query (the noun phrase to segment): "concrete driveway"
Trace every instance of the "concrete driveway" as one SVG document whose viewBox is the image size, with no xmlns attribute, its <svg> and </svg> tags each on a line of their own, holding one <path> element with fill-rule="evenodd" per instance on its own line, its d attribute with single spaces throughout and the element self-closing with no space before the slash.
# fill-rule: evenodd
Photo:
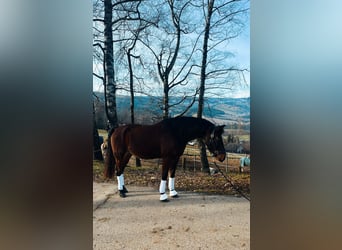
<svg viewBox="0 0 342 250">
<path fill-rule="evenodd" d="M 93 249 L 105 250 L 122 249 L 250 249 L 250 203 L 245 199 L 232 196 L 210 195 L 179 191 L 179 198 L 171 200 L 167 203 L 160 203 L 158 189 L 148 187 L 126 186 L 129 192 L 126 198 L 120 198 L 117 192 L 117 185 L 106 183 L 97 183 L 93 182 Z"/>
</svg>

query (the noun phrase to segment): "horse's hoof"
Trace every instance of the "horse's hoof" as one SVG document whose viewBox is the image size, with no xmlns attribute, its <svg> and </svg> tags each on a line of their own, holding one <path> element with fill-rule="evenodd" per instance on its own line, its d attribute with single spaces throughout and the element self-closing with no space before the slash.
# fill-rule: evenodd
<svg viewBox="0 0 342 250">
<path fill-rule="evenodd" d="M 174 190 L 171 190 L 170 192 L 170 196 L 174 198 L 178 197 L 178 193 Z"/>
<path fill-rule="evenodd" d="M 125 194 L 124 190 L 119 190 L 119 195 L 121 198 L 125 198 L 126 196 L 126 192 Z"/>
<path fill-rule="evenodd" d="M 175 198 L 179 198 L 179 195 L 177 194 L 173 196 L 170 197 Z"/>
<path fill-rule="evenodd" d="M 167 199 L 163 200 L 159 200 L 162 202 L 169 202 L 169 200 Z"/>
<path fill-rule="evenodd" d="M 165 201 L 167 200 L 168 202 L 168 197 L 166 193 L 164 193 L 160 195 L 160 201 L 164 202 Z"/>
<path fill-rule="evenodd" d="M 128 191 L 124 185 L 123 186 L 123 191 L 124 193 L 128 193 Z"/>
</svg>

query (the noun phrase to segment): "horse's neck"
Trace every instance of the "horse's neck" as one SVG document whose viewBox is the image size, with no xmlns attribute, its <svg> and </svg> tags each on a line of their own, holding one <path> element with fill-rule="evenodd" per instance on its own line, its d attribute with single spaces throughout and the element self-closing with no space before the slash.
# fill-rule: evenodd
<svg viewBox="0 0 342 250">
<path fill-rule="evenodd" d="M 210 128 L 210 124 L 200 122 L 198 123 L 194 123 L 193 126 L 184 128 L 184 133 L 185 139 L 187 142 L 192 140 L 200 138 L 204 138 L 208 129 Z"/>
</svg>

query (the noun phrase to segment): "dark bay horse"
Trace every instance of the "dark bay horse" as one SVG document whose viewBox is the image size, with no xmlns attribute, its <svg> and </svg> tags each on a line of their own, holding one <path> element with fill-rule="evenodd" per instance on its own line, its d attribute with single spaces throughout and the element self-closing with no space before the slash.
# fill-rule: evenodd
<svg viewBox="0 0 342 250">
<path fill-rule="evenodd" d="M 125 197 L 127 191 L 124 185 L 124 177 L 123 175 L 124 169 L 130 158 L 133 155 L 143 159 L 147 159 L 162 158 L 162 178 L 159 189 L 161 201 L 167 201 L 169 196 L 165 193 L 167 178 L 169 172 L 169 180 L 168 185 L 171 197 L 178 197 L 177 193 L 174 188 L 176 167 L 179 159 L 183 153 L 187 143 L 188 142 L 195 139 L 202 139 L 211 153 L 221 162 L 225 160 L 226 154 L 222 139 L 223 129 L 224 126 L 216 126 L 212 123 L 204 119 L 189 117 L 178 117 L 166 119 L 154 125 L 127 125 L 118 127 L 113 132 L 109 134 L 107 155 L 105 165 L 105 176 L 109 178 L 113 177 L 115 165 L 118 184 L 118 189 L 121 197 Z"/>
</svg>

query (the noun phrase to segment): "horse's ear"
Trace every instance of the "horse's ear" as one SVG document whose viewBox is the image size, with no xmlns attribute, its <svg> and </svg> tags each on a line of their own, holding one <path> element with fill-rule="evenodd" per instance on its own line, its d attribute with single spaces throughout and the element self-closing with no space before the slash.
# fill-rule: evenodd
<svg viewBox="0 0 342 250">
<path fill-rule="evenodd" d="M 218 130 L 221 134 L 225 131 L 224 130 L 225 125 L 220 125 L 222 126 L 217 126 Z"/>
</svg>

